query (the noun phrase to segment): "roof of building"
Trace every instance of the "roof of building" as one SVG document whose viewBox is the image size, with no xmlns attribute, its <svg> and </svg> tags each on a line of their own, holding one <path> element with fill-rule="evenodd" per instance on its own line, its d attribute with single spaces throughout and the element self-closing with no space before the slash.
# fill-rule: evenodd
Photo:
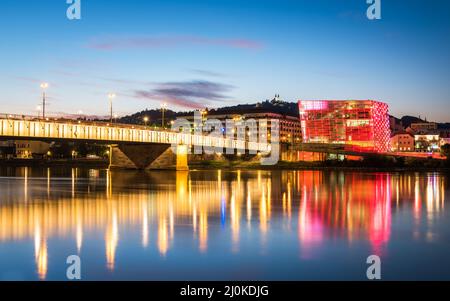
<svg viewBox="0 0 450 301">
<path fill-rule="evenodd" d="M 400 132 L 395 132 L 391 133 L 391 137 L 394 137 L 400 135 L 408 135 L 412 137 L 413 137 L 415 136 L 410 133 L 406 131 L 398 131 Z"/>
</svg>

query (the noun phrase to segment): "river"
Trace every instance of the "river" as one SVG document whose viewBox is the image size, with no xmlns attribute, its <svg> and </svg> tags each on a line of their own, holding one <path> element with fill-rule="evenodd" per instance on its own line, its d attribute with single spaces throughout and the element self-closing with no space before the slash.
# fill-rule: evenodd
<svg viewBox="0 0 450 301">
<path fill-rule="evenodd" d="M 82 280 L 366 280 L 367 256 L 376 255 L 381 259 L 382 280 L 450 280 L 450 191 L 449 174 L 415 172 L 388 173 L 339 171 L 254 171 L 238 170 L 174 172 L 168 171 L 114 171 L 76 168 L 0 167 L 0 280 L 66 280 L 67 256 L 80 256 Z"/>
</svg>

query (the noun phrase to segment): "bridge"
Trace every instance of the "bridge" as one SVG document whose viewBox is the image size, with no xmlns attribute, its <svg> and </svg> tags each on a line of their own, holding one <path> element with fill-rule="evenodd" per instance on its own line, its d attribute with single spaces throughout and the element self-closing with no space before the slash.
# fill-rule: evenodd
<svg viewBox="0 0 450 301">
<path fill-rule="evenodd" d="M 172 131 L 144 126 L 54 118 L 48 118 L 44 120 L 35 117 L 12 115 L 4 115 L 0 119 L 0 139 L 9 140 L 68 141 L 81 141 L 106 144 L 110 146 L 110 168 L 151 169 L 162 169 L 176 167 L 177 170 L 187 170 L 189 148 L 196 146 L 237 150 L 241 152 L 249 151 L 266 154 L 271 151 L 271 144 L 228 138 Z M 354 149 L 350 146 L 345 144 L 300 143 L 295 146 L 295 151 L 301 151 L 317 153 L 356 156 L 372 156 L 376 153 Z M 423 153 L 378 153 L 376 154 L 398 157 L 407 157 L 445 159 L 445 157 Z M 177 146 L 173 150 L 172 146 Z"/>
<path fill-rule="evenodd" d="M 270 151 L 270 144 L 220 137 L 213 137 L 205 135 L 193 134 L 182 132 L 176 132 L 163 129 L 154 129 L 147 127 L 101 122 L 48 118 L 44 120 L 35 117 L 12 115 L 6 115 L 0 118 L 0 139 L 7 140 L 14 140 L 65 141 L 82 141 L 108 144 L 110 148 L 110 168 L 136 168 L 140 169 L 155 168 L 163 168 L 174 164 L 178 170 L 188 169 L 187 155 L 189 147 L 197 146 L 213 148 L 232 149 L 260 153 L 266 153 Z M 174 154 L 171 146 L 177 146 Z"/>
</svg>

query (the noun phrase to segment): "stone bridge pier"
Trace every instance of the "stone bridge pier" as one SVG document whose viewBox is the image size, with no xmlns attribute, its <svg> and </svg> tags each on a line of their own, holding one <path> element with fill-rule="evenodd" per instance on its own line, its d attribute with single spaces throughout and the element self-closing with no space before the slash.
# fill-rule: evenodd
<svg viewBox="0 0 450 301">
<path fill-rule="evenodd" d="M 181 171 L 185 171 L 189 170 L 188 163 L 188 149 L 186 145 L 178 145 L 174 154 L 170 144 L 124 144 L 118 144 L 110 145 L 110 153 L 109 151 L 110 160 L 109 169 L 138 169 L 142 170 L 151 169 L 165 169 Z"/>
</svg>

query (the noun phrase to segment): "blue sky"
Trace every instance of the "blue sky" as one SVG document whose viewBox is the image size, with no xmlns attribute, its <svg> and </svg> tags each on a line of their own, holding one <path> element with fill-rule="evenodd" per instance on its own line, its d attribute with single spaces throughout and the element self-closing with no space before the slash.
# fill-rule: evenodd
<svg viewBox="0 0 450 301">
<path fill-rule="evenodd" d="M 107 93 L 116 92 L 115 112 L 122 115 L 148 108 L 157 108 L 164 100 L 172 109 L 187 109 L 263 101 L 277 93 L 290 102 L 300 99 L 376 99 L 388 102 L 394 115 L 420 115 L 430 120 L 450 121 L 448 105 L 450 98 L 450 2 L 445 0 L 382 0 L 382 20 L 370 21 L 366 18 L 366 0 L 273 0 L 196 0 L 147 0 L 82 0 L 82 21 L 69 21 L 66 17 L 66 0 L 40 0 L 30 1 L 2 0 L 0 23 L 0 67 L 1 97 L 0 112 L 27 114 L 35 114 L 40 101 L 40 82 L 50 82 L 48 111 L 55 113 L 76 113 L 80 110 L 89 114 L 108 115 Z"/>
</svg>

